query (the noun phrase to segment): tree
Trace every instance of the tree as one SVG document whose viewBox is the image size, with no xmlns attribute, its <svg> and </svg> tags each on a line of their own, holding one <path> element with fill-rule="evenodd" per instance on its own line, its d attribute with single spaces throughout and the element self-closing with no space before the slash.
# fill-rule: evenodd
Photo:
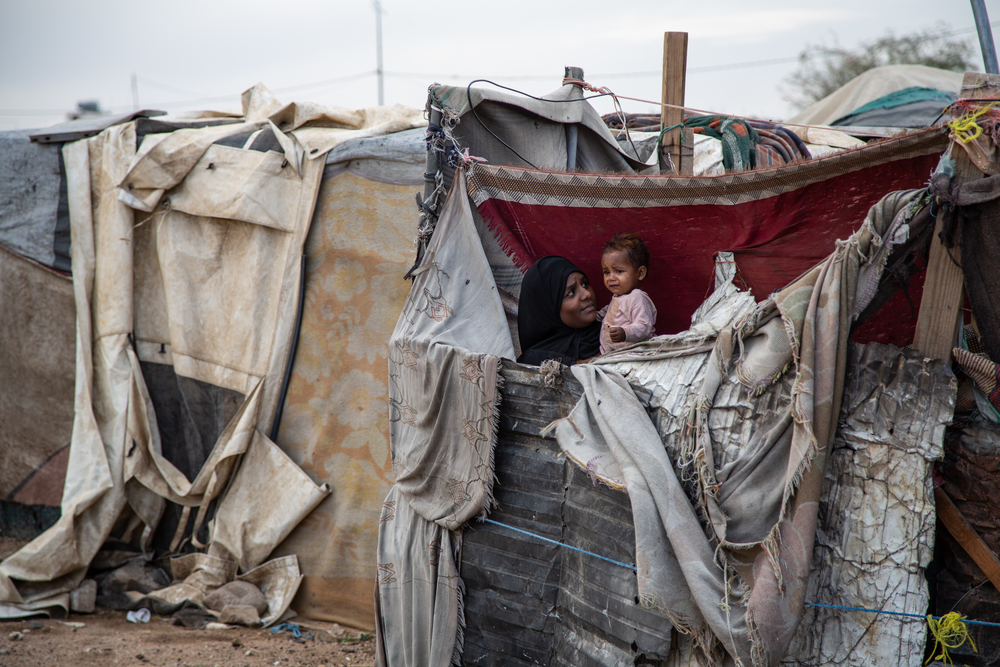
<svg viewBox="0 0 1000 667">
<path fill-rule="evenodd" d="M 939 24 L 936 28 L 896 37 L 891 31 L 881 38 L 863 43 L 856 49 L 842 48 L 834 37 L 834 46 L 808 45 L 799 57 L 799 68 L 788 77 L 787 86 L 783 88 L 785 101 L 801 109 L 833 92 L 857 76 L 872 68 L 886 65 L 915 64 L 955 71 L 973 70 L 973 48 L 966 39 L 950 39 L 947 25 Z"/>
</svg>

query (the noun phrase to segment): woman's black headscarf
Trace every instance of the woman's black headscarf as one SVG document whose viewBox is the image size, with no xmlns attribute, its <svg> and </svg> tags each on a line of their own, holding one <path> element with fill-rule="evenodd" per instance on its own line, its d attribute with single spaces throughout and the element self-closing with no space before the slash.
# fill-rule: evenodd
<svg viewBox="0 0 1000 667">
<path fill-rule="evenodd" d="M 567 259 L 559 256 L 547 256 L 537 261 L 525 274 L 521 286 L 518 316 L 518 330 L 522 353 L 518 361 L 525 364 L 540 365 L 543 360 L 556 359 L 567 365 L 572 365 L 580 359 L 595 356 L 599 351 L 600 322 L 596 321 L 582 329 L 572 328 L 562 322 L 560 312 L 568 278 L 574 272 L 584 273 Z"/>
</svg>

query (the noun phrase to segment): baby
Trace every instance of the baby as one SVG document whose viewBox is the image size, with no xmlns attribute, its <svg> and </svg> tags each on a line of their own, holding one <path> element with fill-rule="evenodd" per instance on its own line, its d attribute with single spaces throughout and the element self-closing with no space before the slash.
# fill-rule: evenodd
<svg viewBox="0 0 1000 667">
<path fill-rule="evenodd" d="M 602 320 L 600 335 L 600 354 L 624 347 L 629 344 L 653 336 L 657 311 L 648 295 L 638 288 L 648 273 L 649 252 L 645 244 L 636 234 L 618 232 L 605 245 L 601 261 L 605 286 L 613 295 L 610 304 L 598 312 L 598 319 Z"/>
</svg>

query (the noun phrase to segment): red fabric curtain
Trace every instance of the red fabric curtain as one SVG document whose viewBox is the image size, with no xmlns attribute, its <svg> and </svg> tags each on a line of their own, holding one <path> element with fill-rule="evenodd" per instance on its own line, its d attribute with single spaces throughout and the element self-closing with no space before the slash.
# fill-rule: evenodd
<svg viewBox="0 0 1000 667">
<path fill-rule="evenodd" d="M 735 175 L 693 178 L 569 174 L 477 165 L 469 174 L 469 190 L 479 210 L 509 257 L 524 270 L 539 258 L 551 254 L 565 256 L 584 270 L 596 287 L 599 304 L 606 304 L 611 296 L 603 286 L 600 263 L 603 245 L 617 230 L 640 233 L 652 253 L 648 277 L 642 285 L 658 309 L 657 334 L 674 333 L 689 328 L 691 315 L 713 288 L 716 252 L 734 251 L 739 285 L 750 289 L 759 300 L 792 281 L 834 250 L 836 240 L 848 237 L 864 222 L 868 209 L 890 191 L 924 187 L 946 144 L 946 136 L 935 129 L 810 162 Z"/>
</svg>

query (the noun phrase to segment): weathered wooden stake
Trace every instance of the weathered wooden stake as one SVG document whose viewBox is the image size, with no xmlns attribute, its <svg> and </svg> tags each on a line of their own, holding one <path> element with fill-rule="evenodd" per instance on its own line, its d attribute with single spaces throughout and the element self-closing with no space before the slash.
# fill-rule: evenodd
<svg viewBox="0 0 1000 667">
<path fill-rule="evenodd" d="M 683 119 L 683 109 L 674 107 L 681 107 L 685 104 L 686 66 L 688 32 L 665 32 L 664 37 L 661 104 L 674 106 L 661 106 L 661 129 L 679 124 Z M 692 175 L 693 135 L 690 131 L 682 132 L 682 128 L 675 128 L 664 133 L 662 145 L 663 162 L 674 165 L 679 175 Z M 683 146 L 688 151 L 682 151 Z"/>
</svg>

